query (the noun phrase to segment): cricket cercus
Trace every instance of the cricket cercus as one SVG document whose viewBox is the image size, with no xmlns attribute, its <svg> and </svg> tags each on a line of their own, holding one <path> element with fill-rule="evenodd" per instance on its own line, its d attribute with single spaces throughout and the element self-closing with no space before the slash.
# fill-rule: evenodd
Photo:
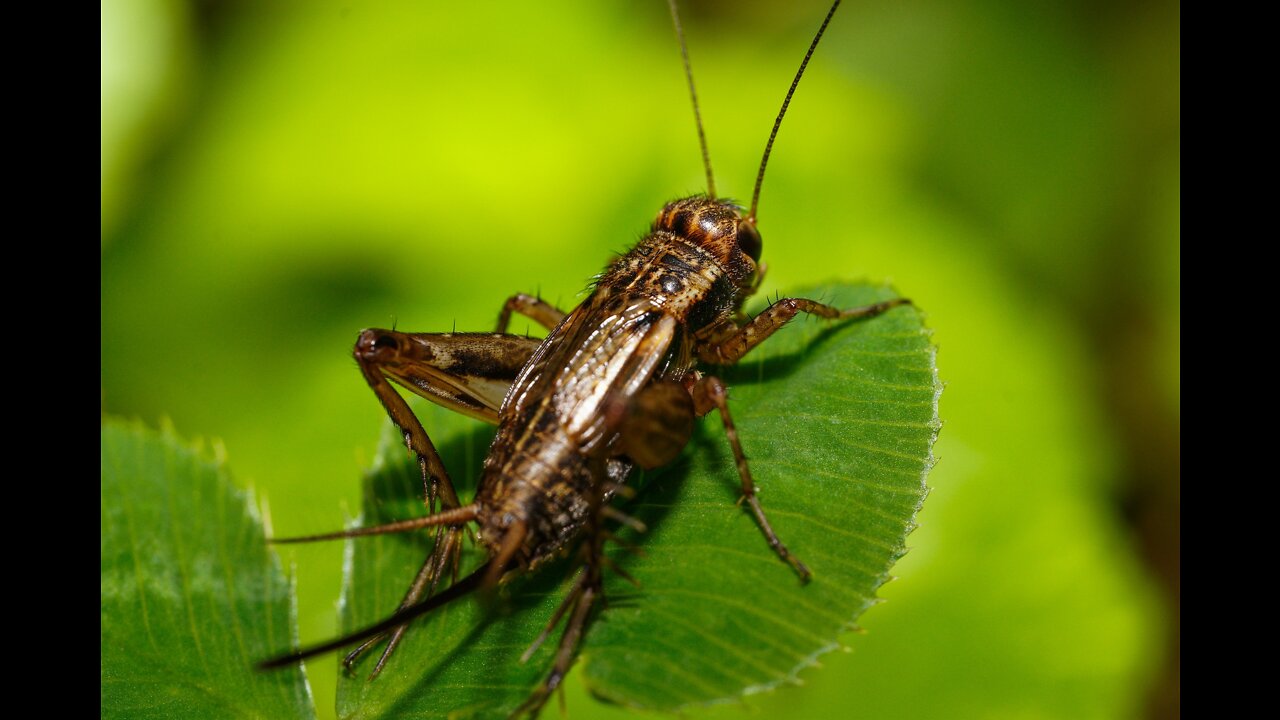
<svg viewBox="0 0 1280 720">
<path fill-rule="evenodd" d="M 708 194 L 672 201 L 660 210 L 648 235 L 600 274 L 588 298 L 568 314 L 529 294 L 514 295 L 504 303 L 495 332 L 430 334 L 371 329 L 361 332 L 353 353 L 365 377 L 419 462 L 430 514 L 416 519 L 276 542 L 298 542 L 437 528 L 433 548 L 396 612 L 383 621 L 340 638 L 266 662 L 263 667 L 278 667 L 362 641 L 343 661 L 348 667 L 379 642 L 387 643 L 371 674 L 379 674 L 413 619 L 475 591 L 531 571 L 577 547 L 577 580 L 525 658 L 567 617 L 554 662 L 545 679 L 516 713 L 536 714 L 570 669 L 590 616 L 603 599 L 603 572 L 612 565 L 602 549 L 611 536 L 606 521 L 630 522 L 610 501 L 629 492 L 624 483 L 635 466 L 647 469 L 671 463 L 687 444 L 696 418 L 717 410 L 741 477 L 742 498 L 771 549 L 805 581 L 811 573 L 775 533 L 757 496 L 750 469 L 731 415 L 724 382 L 699 367 L 733 365 L 801 312 L 829 319 L 870 318 L 909 301 L 901 298 L 844 310 L 808 299 L 784 297 L 752 319 L 741 308 L 762 280 L 762 239 L 757 227 L 757 204 L 770 149 L 795 87 L 840 2 L 836 0 L 814 38 L 782 105 L 761 162 L 749 211 L 716 196 L 700 119 L 697 123 L 707 172 Z M 464 504 L 425 429 L 393 387 L 393 382 L 440 405 L 497 425 L 473 500 Z M 473 523 L 488 561 L 456 580 L 464 535 Z M 524 314 L 550 331 L 543 341 L 505 333 L 512 313 Z M 670 2 L 697 116 L 697 100 L 674 1 Z"/>
</svg>

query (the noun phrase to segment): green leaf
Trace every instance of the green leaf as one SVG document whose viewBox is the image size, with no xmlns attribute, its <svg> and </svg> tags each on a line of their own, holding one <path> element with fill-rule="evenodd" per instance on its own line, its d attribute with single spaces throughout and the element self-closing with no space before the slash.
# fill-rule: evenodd
<svg viewBox="0 0 1280 720">
<path fill-rule="evenodd" d="M 647 534 L 620 533 L 643 548 L 642 558 L 613 547 L 609 554 L 643 585 L 639 591 L 616 576 L 607 578 L 608 607 L 592 623 L 579 656 L 588 685 L 597 696 L 624 705 L 665 711 L 725 700 L 796 681 L 872 603 L 893 562 L 905 552 L 904 541 L 925 494 L 924 476 L 932 464 L 931 448 L 939 426 L 936 411 L 939 387 L 929 335 L 916 308 L 901 307 L 872 320 L 831 323 L 802 316 L 752 353 L 742 365 L 725 371 L 733 414 L 759 488 L 760 499 L 779 536 L 815 573 L 806 585 L 771 552 L 749 512 L 736 505 L 741 485 L 719 418 L 707 416 L 679 462 L 637 480 L 641 495 L 624 509 L 648 525 Z M 504 717 L 541 682 L 552 662 L 558 631 L 526 665 L 518 659 L 546 625 L 573 580 L 568 562 L 548 565 L 490 600 L 468 597 L 417 621 L 378 679 L 367 681 L 371 658 L 339 682 L 338 712 L 341 717 Z M 429 534 L 357 539 L 350 547 L 342 622 L 347 631 L 380 620 L 394 610 L 431 546 Z M 423 514 L 420 477 L 392 432 L 365 486 L 365 525 Z M 492 431 L 425 405 L 418 411 L 459 484 L 472 485 Z M 821 287 L 798 294 L 847 308 L 897 296 L 890 288 L 862 286 Z M 481 563 L 484 555 L 473 549 L 463 565 Z"/>
<path fill-rule="evenodd" d="M 157 433 L 134 423 L 104 419 L 101 440 L 101 716 L 137 718 L 314 717 L 314 709 L 304 674 L 298 667 L 270 673 L 255 672 L 254 663 L 291 647 L 294 637 L 290 587 L 265 543 L 262 525 L 249 494 L 234 487 L 223 464 L 205 459 L 169 432 Z"/>
</svg>

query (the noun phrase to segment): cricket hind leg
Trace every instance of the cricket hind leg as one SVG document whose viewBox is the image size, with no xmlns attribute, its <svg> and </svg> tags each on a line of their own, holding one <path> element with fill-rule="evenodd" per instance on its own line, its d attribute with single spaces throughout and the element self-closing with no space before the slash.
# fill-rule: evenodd
<svg viewBox="0 0 1280 720">
<path fill-rule="evenodd" d="M 513 381 L 541 344 L 541 340 L 515 335 L 492 333 L 407 333 L 382 329 L 368 329 L 362 333 L 356 347 L 356 357 L 367 379 L 372 371 L 410 391 L 442 407 L 496 426 L 500 408 L 511 388 Z M 392 413 L 392 419 L 399 425 L 404 418 Z M 382 400 L 384 392 L 375 387 L 375 391 Z"/>
<path fill-rule="evenodd" d="M 425 518 L 298 539 L 314 540 L 402 531 L 430 525 L 449 525 L 437 533 L 432 549 L 396 611 L 401 613 L 431 600 L 448 569 L 456 577 L 461 548 L 462 524 L 475 519 L 475 505 L 460 507 L 456 491 L 440 456 L 420 422 L 391 384 L 391 380 L 440 405 L 490 423 L 497 423 L 499 408 L 517 374 L 536 349 L 539 341 L 517 336 L 494 334 L 455 334 L 405 333 L 377 328 L 362 331 L 353 352 L 364 377 L 403 436 L 405 444 L 417 457 L 424 484 L 424 501 L 430 514 Z M 377 677 L 403 638 L 407 623 L 371 636 L 343 659 L 348 671 L 367 652 L 386 639 L 387 643 L 369 678 Z M 441 512 L 435 513 L 437 499 L 444 506 Z"/>
<path fill-rule="evenodd" d="M 568 623 L 561 637 L 551 671 L 538 688 L 510 715 L 511 719 L 524 716 L 535 718 L 552 693 L 558 689 L 571 668 L 591 613 L 597 602 L 603 599 L 603 586 L 598 566 L 584 567 L 574 588 L 562 603 L 539 638 L 522 657 L 522 661 L 526 661 L 540 645 L 564 616 L 569 615 Z"/>
<path fill-rule="evenodd" d="M 462 545 L 462 527 L 450 527 L 438 533 L 433 549 L 411 585 L 396 612 L 402 612 L 419 603 L 422 599 L 432 597 L 446 571 L 452 568 L 456 571 L 457 561 Z M 372 680 L 379 675 L 403 638 L 409 626 L 407 622 L 386 634 L 376 635 L 366 640 L 345 656 L 342 661 L 343 667 L 350 672 L 363 655 L 385 639 L 387 644 L 367 679 Z"/>
<path fill-rule="evenodd" d="M 424 485 L 424 500 L 429 511 L 434 512 L 437 499 L 441 499 L 444 509 L 458 508 L 460 504 L 456 491 L 440 456 L 418 418 L 413 414 L 404 398 L 392 388 L 387 376 L 387 369 L 399 366 L 402 351 L 408 346 L 402 334 L 371 329 L 362 332 L 357 341 L 353 354 L 368 384 L 380 401 L 391 420 L 401 432 L 405 444 L 417 457 Z"/>
<path fill-rule="evenodd" d="M 474 504 L 460 508 L 446 510 L 421 518 L 298 538 L 275 538 L 268 540 L 273 544 L 309 542 L 404 532 L 427 527 L 436 527 L 437 531 L 432 550 L 395 613 L 402 613 L 433 596 L 446 570 L 452 570 L 455 576 L 462 545 L 463 523 L 475 520 L 477 509 Z M 407 622 L 394 628 L 371 636 L 344 658 L 343 665 L 349 672 L 361 656 L 384 639 L 388 640 L 387 645 L 369 677 L 370 681 L 379 674 L 399 644 L 408 626 Z"/>
</svg>

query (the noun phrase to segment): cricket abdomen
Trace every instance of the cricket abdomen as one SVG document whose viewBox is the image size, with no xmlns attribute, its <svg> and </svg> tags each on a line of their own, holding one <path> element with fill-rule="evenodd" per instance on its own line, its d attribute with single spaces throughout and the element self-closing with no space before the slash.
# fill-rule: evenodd
<svg viewBox="0 0 1280 720">
<path fill-rule="evenodd" d="M 587 458 L 575 449 L 555 416 L 541 405 L 525 411 L 524 422 L 502 423 L 487 459 L 476 499 L 482 541 L 496 552 L 505 546 L 510 532 L 522 532 L 521 549 L 516 558 L 522 565 L 531 566 L 552 555 L 575 536 L 585 521 L 588 510 L 587 492 L 591 482 Z"/>
</svg>

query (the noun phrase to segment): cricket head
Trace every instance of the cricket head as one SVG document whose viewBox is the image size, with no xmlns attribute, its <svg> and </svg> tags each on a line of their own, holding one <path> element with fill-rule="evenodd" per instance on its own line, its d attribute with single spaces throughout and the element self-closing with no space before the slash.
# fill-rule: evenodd
<svg viewBox="0 0 1280 720">
<path fill-rule="evenodd" d="M 731 201 L 714 199 L 703 196 L 693 196 L 668 203 L 659 213 L 653 224 L 653 230 L 669 232 L 709 253 L 725 270 L 734 284 L 744 288 L 750 286 L 756 273 L 762 248 L 762 240 L 753 220 L 743 214 L 743 209 Z"/>
</svg>

